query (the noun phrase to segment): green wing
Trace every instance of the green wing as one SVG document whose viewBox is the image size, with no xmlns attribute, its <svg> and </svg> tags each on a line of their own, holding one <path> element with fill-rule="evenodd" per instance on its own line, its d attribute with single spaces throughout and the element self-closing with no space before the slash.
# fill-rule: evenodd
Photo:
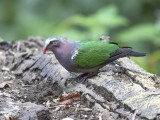
<svg viewBox="0 0 160 120">
<path fill-rule="evenodd" d="M 76 50 L 75 49 L 75 53 L 72 56 L 73 61 L 80 67 L 83 68 L 92 68 L 97 66 L 103 63 L 110 57 L 110 53 L 111 53 L 118 49 L 118 46 L 116 44 L 112 44 L 108 42 L 94 41 L 89 41 L 91 42 L 86 42 L 80 43 Z"/>
</svg>

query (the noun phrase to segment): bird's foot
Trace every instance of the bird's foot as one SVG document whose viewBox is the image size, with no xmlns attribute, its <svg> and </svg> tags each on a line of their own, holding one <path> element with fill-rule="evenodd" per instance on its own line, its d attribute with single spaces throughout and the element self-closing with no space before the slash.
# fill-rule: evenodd
<svg viewBox="0 0 160 120">
<path fill-rule="evenodd" d="M 78 83 L 82 83 L 86 81 L 85 80 L 92 77 L 97 75 L 97 73 L 86 73 L 79 75 L 76 79 L 77 84 Z"/>
</svg>

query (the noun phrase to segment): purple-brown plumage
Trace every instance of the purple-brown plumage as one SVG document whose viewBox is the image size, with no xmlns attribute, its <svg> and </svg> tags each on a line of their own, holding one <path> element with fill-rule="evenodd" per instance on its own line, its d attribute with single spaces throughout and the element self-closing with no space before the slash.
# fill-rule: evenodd
<svg viewBox="0 0 160 120">
<path fill-rule="evenodd" d="M 59 62 L 67 70 L 71 72 L 77 72 L 77 73 L 85 73 L 77 77 L 77 82 L 82 82 L 85 81 L 87 78 L 92 77 L 92 76 L 97 75 L 99 69 L 105 65 L 119 58 L 127 56 L 145 56 L 145 54 L 144 53 L 134 52 L 132 49 L 128 47 L 118 47 L 117 44 L 105 42 L 101 43 L 100 41 L 94 42 L 91 43 L 91 42 L 88 42 L 87 44 L 85 43 L 85 46 L 84 47 L 81 47 L 81 49 L 79 49 L 79 46 L 82 46 L 84 44 L 80 42 L 72 42 L 71 44 L 70 42 L 64 42 L 57 38 L 57 37 L 51 37 L 49 38 L 45 41 L 45 48 L 43 52 L 45 54 L 48 49 L 48 51 L 52 51 L 55 55 L 56 58 Z M 96 65 L 93 67 L 94 64 L 91 64 L 90 66 L 87 66 L 87 67 L 79 64 L 77 62 L 75 62 L 75 58 L 82 58 L 81 56 L 83 55 L 83 52 L 86 53 L 89 51 L 90 53 L 92 53 L 93 55 L 90 55 L 90 58 L 88 61 L 92 62 L 92 61 L 96 63 L 94 60 L 101 60 L 102 62 L 100 64 Z M 105 54 L 107 55 L 105 60 L 104 61 L 97 57 L 97 56 L 100 56 L 101 57 L 101 55 L 105 57 Z M 85 64 L 89 63 L 87 62 L 87 59 L 83 59 L 82 63 L 85 63 Z M 103 46 L 98 46 L 98 49 L 95 48 L 95 43 L 98 45 L 103 45 Z M 104 49 L 104 44 L 106 44 L 108 46 L 107 48 Z M 103 51 L 106 50 L 106 52 L 101 53 L 101 51 Z M 96 53 L 94 53 L 94 51 L 96 52 L 98 52 L 97 56 L 96 56 Z M 94 47 L 92 47 L 92 43 L 94 43 Z M 84 55 L 83 58 L 87 58 L 87 56 L 86 57 Z M 86 45 L 91 45 L 91 46 L 88 47 Z M 93 54 L 91 50 L 93 50 Z M 107 58 L 108 55 L 110 56 Z M 94 57 L 97 57 L 97 58 L 94 58 Z M 110 47 L 110 49 L 108 47 Z M 102 57 L 104 59 L 104 58 Z"/>
<path fill-rule="evenodd" d="M 46 45 L 44 50 L 43 53 L 45 54 L 46 51 L 52 51 L 55 55 L 56 58 L 59 62 L 67 71 L 81 73 L 89 73 L 96 72 L 103 66 L 99 66 L 92 68 L 87 69 L 81 68 L 80 68 L 74 63 L 72 59 L 71 59 L 76 47 L 79 43 L 79 42 L 68 43 L 64 43 L 64 42 L 55 37 L 52 37 L 52 41 L 49 42 L 49 45 L 47 41 L 47 43 L 48 45 Z"/>
</svg>

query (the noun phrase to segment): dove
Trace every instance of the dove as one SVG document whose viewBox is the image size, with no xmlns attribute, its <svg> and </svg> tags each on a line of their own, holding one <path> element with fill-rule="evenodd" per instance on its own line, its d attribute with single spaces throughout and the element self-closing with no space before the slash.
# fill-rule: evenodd
<svg viewBox="0 0 160 120">
<path fill-rule="evenodd" d="M 112 62 L 118 59 L 118 58 L 127 57 L 141 57 L 146 55 L 146 53 L 137 52 L 133 51 L 131 47 L 119 47 L 117 43 L 110 42 L 96 41 L 75 42 L 65 42 L 60 39 L 56 37 L 49 37 L 45 42 L 45 47 L 43 51 L 43 55 L 44 53 L 45 55 L 46 51 L 52 51 L 56 58 L 59 62 L 66 70 L 70 72 L 83 73 L 76 78 L 76 80 L 78 83 L 82 83 L 87 79 L 98 74 L 99 70 L 99 69 Z"/>
</svg>

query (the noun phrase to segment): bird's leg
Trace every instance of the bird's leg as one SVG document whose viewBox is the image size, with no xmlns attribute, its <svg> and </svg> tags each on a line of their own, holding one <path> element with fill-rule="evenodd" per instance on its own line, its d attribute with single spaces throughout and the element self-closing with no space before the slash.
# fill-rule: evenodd
<svg viewBox="0 0 160 120">
<path fill-rule="evenodd" d="M 83 74 L 82 74 L 77 77 L 76 76 L 76 81 L 77 83 L 81 83 L 85 81 L 82 81 L 82 78 L 88 75 L 90 73 L 85 73 Z"/>
<path fill-rule="evenodd" d="M 93 72 L 95 73 L 86 73 L 79 75 L 76 79 L 77 83 L 82 83 L 87 79 L 91 77 L 95 76 L 99 73 Z"/>
</svg>

